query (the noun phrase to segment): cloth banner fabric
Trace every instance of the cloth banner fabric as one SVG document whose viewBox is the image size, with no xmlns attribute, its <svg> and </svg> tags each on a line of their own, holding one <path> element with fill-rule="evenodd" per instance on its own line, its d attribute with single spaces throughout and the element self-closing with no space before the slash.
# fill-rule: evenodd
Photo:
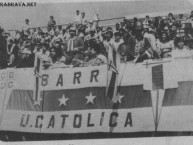
<svg viewBox="0 0 193 145">
<path fill-rule="evenodd" d="M 33 69 L 10 69 L 0 70 L 0 81 L 1 85 L 0 92 L 0 130 L 25 132 L 44 133 L 80 133 L 105 132 L 118 133 L 128 132 L 170 131 L 193 131 L 193 119 L 192 115 L 193 105 L 193 60 L 189 59 L 176 62 L 171 61 L 166 63 L 149 65 L 128 63 L 126 64 L 121 64 L 119 70 L 120 74 L 124 74 L 121 80 L 121 84 L 119 92 L 117 96 L 119 98 L 115 104 L 109 97 L 106 97 L 106 91 L 108 71 L 106 65 L 89 67 L 75 68 L 62 68 L 42 70 L 41 74 L 39 91 L 41 91 L 40 104 L 37 104 L 34 98 L 34 84 L 35 82 Z M 184 68 L 183 72 L 178 68 Z M 159 77 L 156 75 L 164 75 Z M 160 84 L 160 78 L 162 82 Z M 157 83 L 157 88 L 155 87 Z"/>
</svg>

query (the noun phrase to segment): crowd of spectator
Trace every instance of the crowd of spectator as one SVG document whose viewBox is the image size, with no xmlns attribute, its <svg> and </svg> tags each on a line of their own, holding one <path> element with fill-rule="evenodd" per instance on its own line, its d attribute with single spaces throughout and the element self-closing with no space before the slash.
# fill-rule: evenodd
<svg viewBox="0 0 193 145">
<path fill-rule="evenodd" d="M 30 20 L 26 19 L 21 31 L 16 31 L 14 36 L 9 36 L 0 28 L 0 68 L 13 67 L 19 68 L 32 67 L 34 66 L 34 62 L 35 56 L 40 57 L 43 62 L 45 68 L 56 65 L 67 66 L 72 66 L 76 67 L 80 66 L 97 65 L 108 63 L 108 55 L 109 49 L 115 49 L 118 54 L 120 54 L 120 60 L 123 62 L 130 61 L 135 63 L 142 62 L 147 59 L 157 59 L 169 57 L 173 58 L 182 57 L 192 57 L 193 43 L 193 10 L 189 16 L 185 16 L 182 14 L 175 16 L 171 13 L 166 16 L 149 17 L 148 15 L 144 18 L 123 19 L 120 23 L 116 23 L 114 27 L 104 27 L 100 26 L 100 19 L 97 14 L 92 21 L 87 21 L 85 12 L 81 12 L 77 10 L 72 23 L 66 26 L 58 25 L 53 16 L 50 17 L 45 31 L 39 27 L 35 28 L 30 28 Z"/>
</svg>

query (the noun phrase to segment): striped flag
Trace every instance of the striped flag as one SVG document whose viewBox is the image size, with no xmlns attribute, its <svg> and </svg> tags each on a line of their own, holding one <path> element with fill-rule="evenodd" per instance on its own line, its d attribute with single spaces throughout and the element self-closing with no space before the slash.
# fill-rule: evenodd
<svg viewBox="0 0 193 145">
<path fill-rule="evenodd" d="M 93 87 L 72 89 L 52 90 L 48 90 L 44 91 L 43 98 L 40 105 L 34 105 L 32 97 L 33 97 L 33 91 L 29 90 L 13 90 L 11 94 L 3 117 L 2 130 L 7 130 L 29 132 L 52 133 L 77 133 L 110 132 L 111 127 L 115 128 L 112 132 L 124 132 L 147 131 L 145 130 L 153 131 L 153 117 L 151 109 L 151 102 L 150 91 L 143 92 L 143 86 L 139 85 L 134 87 L 128 86 L 123 87 L 121 93 L 118 100 L 119 104 L 119 108 L 117 111 L 113 110 L 114 103 L 110 99 L 106 97 L 105 93 L 106 87 Z M 147 123 L 144 128 L 144 122 L 140 122 L 146 120 Z M 131 111 L 135 108 L 138 108 L 137 111 Z M 15 117 L 11 120 L 13 113 Z M 148 117 L 144 117 L 147 115 Z"/>
<path fill-rule="evenodd" d="M 41 59 L 38 57 L 38 55 L 35 56 L 34 74 L 35 78 L 34 89 L 34 93 L 33 98 L 35 102 L 35 104 L 36 104 L 40 105 L 41 97 L 40 85 L 41 81 L 40 82 L 41 77 L 42 63 Z"/>
<path fill-rule="evenodd" d="M 107 79 L 108 83 L 107 84 L 107 88 L 106 93 L 107 91 L 107 97 L 108 97 L 114 102 L 116 102 L 118 98 L 117 99 L 118 89 L 118 73 L 119 75 L 118 71 L 120 64 L 120 59 L 119 55 L 116 51 L 115 47 L 111 44 L 109 44 L 108 55 L 108 69 L 109 73 L 107 73 Z"/>
</svg>

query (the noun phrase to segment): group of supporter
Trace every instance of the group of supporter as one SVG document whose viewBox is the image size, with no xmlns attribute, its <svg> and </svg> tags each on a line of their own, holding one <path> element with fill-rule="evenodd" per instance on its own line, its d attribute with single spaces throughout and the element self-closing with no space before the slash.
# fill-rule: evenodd
<svg viewBox="0 0 193 145">
<path fill-rule="evenodd" d="M 3 30 L 0 30 L 0 58 L 1 56 L 0 65 L 1 68 L 12 67 L 22 68 L 34 66 L 34 60 L 37 55 L 41 59 L 45 68 L 56 65 L 67 66 L 72 66 L 76 67 L 80 66 L 99 65 L 108 63 L 112 50 L 113 48 L 121 58 L 117 57 L 123 62 L 131 61 L 135 63 L 142 62 L 147 59 L 157 59 L 169 57 L 173 58 L 184 57 L 192 57 L 193 41 L 193 10 L 189 16 L 185 16 L 182 14 L 175 16 L 171 13 L 166 16 L 149 17 L 148 15 L 144 18 L 123 19 L 120 23 L 116 23 L 113 27 L 100 26 L 100 19 L 97 14 L 92 21 L 87 21 L 85 12 L 81 12 L 77 10 L 72 23 L 66 26 L 58 25 L 53 16 L 50 16 L 46 29 L 39 28 L 31 28 L 29 19 L 25 19 L 25 25 L 22 27 L 22 31 L 15 31 L 14 36 L 5 37 Z"/>
</svg>

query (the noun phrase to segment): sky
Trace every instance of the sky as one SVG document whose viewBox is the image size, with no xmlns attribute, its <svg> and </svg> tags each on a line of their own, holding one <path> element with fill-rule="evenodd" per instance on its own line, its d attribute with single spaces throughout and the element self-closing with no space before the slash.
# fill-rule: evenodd
<svg viewBox="0 0 193 145">
<path fill-rule="evenodd" d="M 59 0 L 55 1 L 45 0 L 50 3 L 43 3 L 39 1 L 34 0 L 38 2 L 36 7 L 0 7 L 0 26 L 6 30 L 11 29 L 21 29 L 24 22 L 26 18 L 28 18 L 32 27 L 45 26 L 49 20 L 49 16 L 54 16 L 57 24 L 63 24 L 71 22 L 76 10 L 85 11 L 87 20 L 92 20 L 95 13 L 98 12 L 101 19 L 120 17 L 126 16 L 128 15 L 146 13 L 159 12 L 179 10 L 193 9 L 191 1 L 185 0 L 159 0 L 127 1 L 117 1 L 119 0 L 112 1 L 106 0 L 106 2 L 100 2 L 84 0 L 84 2 L 80 2 L 80 0 L 72 0 L 72 2 Z M 29 0 L 33 3 L 35 1 Z M 113 23 L 109 21 L 108 23 Z"/>
</svg>

